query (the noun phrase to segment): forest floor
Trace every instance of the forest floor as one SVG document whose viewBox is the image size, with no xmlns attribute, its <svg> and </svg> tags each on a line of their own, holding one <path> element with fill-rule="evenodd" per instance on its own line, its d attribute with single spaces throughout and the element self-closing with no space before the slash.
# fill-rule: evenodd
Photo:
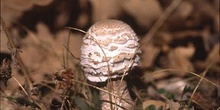
<svg viewBox="0 0 220 110">
<path fill-rule="evenodd" d="M 166 0 L 166 2 L 162 0 L 119 0 L 104 1 L 100 0 L 65 0 L 61 1 L 57 0 L 32 1 L 26 0 L 17 1 L 9 0 L 1 0 L 1 43 L 0 51 L 1 55 L 0 92 L 0 110 L 19 110 L 24 109 L 33 110 L 37 109 L 48 110 L 96 110 L 100 108 L 102 102 L 99 98 L 99 89 L 98 85 L 87 81 L 79 65 L 80 51 L 84 34 L 80 29 L 85 31 L 93 24 L 97 21 L 108 18 L 122 20 L 131 26 L 137 34 L 140 39 L 141 51 L 141 60 L 138 67 L 130 71 L 126 78 L 131 96 L 135 102 L 134 110 L 220 110 L 220 69 L 219 20 L 219 0 Z M 67 27 L 77 28 L 71 29 Z"/>
</svg>

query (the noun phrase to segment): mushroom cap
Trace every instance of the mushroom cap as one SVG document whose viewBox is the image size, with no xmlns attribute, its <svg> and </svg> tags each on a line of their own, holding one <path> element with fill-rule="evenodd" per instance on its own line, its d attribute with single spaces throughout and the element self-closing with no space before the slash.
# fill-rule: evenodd
<svg viewBox="0 0 220 110">
<path fill-rule="evenodd" d="M 135 66 L 137 66 L 140 58 L 137 53 L 140 53 L 139 44 L 139 40 L 135 33 L 130 26 L 123 22 L 118 20 L 103 20 L 96 23 L 90 27 L 83 39 L 83 43 L 81 49 L 81 59 L 80 64 L 85 74 L 88 79 L 89 80 L 93 82 L 103 82 L 107 80 L 109 78 L 113 78 L 122 77 L 123 75 L 127 75 L 129 70 Z"/>
</svg>

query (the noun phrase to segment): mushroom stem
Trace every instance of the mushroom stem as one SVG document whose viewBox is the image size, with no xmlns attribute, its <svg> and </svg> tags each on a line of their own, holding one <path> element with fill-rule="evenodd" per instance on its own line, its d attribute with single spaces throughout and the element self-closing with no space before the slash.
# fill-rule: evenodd
<svg viewBox="0 0 220 110">
<path fill-rule="evenodd" d="M 103 101 L 102 106 L 102 110 L 128 110 L 132 109 L 133 105 L 134 105 L 134 103 L 131 97 L 127 88 L 127 83 L 123 80 L 115 80 L 117 81 L 112 81 L 108 82 L 106 86 L 103 89 L 107 90 L 112 93 L 118 95 L 116 96 L 115 96 L 106 92 L 102 91 L 100 91 L 100 99 Z"/>
</svg>

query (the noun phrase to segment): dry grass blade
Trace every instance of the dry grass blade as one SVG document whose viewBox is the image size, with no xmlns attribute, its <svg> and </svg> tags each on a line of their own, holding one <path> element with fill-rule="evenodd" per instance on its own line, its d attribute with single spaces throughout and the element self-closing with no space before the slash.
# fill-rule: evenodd
<svg viewBox="0 0 220 110">
<path fill-rule="evenodd" d="M 8 97 L 4 90 L 3 91 L 1 87 L 0 86 L 0 91 L 6 96 Z M 0 94 L 0 96 L 1 96 L 1 95 Z"/>
<path fill-rule="evenodd" d="M 192 102 L 196 104 L 197 105 L 203 109 L 201 110 L 209 110 L 207 108 L 203 107 L 204 106 L 199 103 L 193 100 L 191 100 L 190 99 L 189 104 Z"/>
<path fill-rule="evenodd" d="M 33 101 L 31 97 L 30 97 L 28 93 L 17 79 L 13 76 L 12 77 L 17 83 L 21 88 L 31 102 L 34 103 L 43 110 L 47 110 L 46 106 L 43 104 L 43 105 L 37 102 L 38 101 Z"/>
<path fill-rule="evenodd" d="M 21 88 L 23 91 L 27 96 L 32 103 L 33 101 L 29 95 L 28 93 L 17 79 L 13 76 L 12 77 L 17 83 Z"/>
<path fill-rule="evenodd" d="M 78 58 L 74 55 L 73 54 L 69 49 L 70 48 L 68 48 L 64 45 L 63 44 L 64 48 L 69 52 L 67 53 L 71 53 L 69 54 L 74 58 L 78 60 L 80 60 L 80 58 Z"/>
<path fill-rule="evenodd" d="M 69 49 L 70 39 L 71 31 L 69 29 L 68 36 L 66 44 L 66 50 L 67 48 L 66 55 L 64 58 L 64 64 L 65 66 L 63 67 L 68 68 L 69 68 L 69 61 L 68 63 L 69 57 L 68 52 L 67 52 Z M 65 63 L 66 63 L 66 64 L 65 65 Z"/>
<path fill-rule="evenodd" d="M 84 85 L 89 86 L 98 90 L 108 93 L 113 96 L 120 98 L 122 96 L 118 96 L 118 95 L 108 91 L 108 90 L 103 89 L 96 86 L 94 86 L 90 84 L 80 81 L 74 80 L 73 78 L 73 82 L 75 82 L 80 83 Z M 123 100 L 123 99 L 122 98 L 122 100 Z"/>
<path fill-rule="evenodd" d="M 75 30 L 83 33 L 86 34 L 86 31 L 76 28 L 70 27 L 66 27 L 64 28 Z"/>
<path fill-rule="evenodd" d="M 90 84 L 80 81 L 74 80 L 73 78 L 73 82 L 75 82 L 83 84 L 87 86 L 89 86 L 96 89 L 110 94 L 116 97 L 121 97 L 116 94 L 112 93 L 107 90 L 105 90 L 96 86 L 94 86 Z"/>
<path fill-rule="evenodd" d="M 192 93 L 189 103 L 191 103 L 196 92 L 196 91 L 203 80 L 205 76 L 211 65 L 207 66 L 207 67 L 202 74 L 202 75 L 198 83 Z"/>
<path fill-rule="evenodd" d="M 203 80 L 204 80 L 219 88 L 220 86 L 220 85 L 218 85 L 211 81 L 205 78 L 204 77 L 197 74 L 193 72 L 188 71 L 184 71 L 198 77 L 199 78 L 203 78 Z M 164 72 L 173 71 L 177 71 L 177 72 L 181 70 L 173 69 L 163 69 L 161 70 L 160 70 L 150 73 L 149 76 L 154 74 L 158 72 Z"/>
<path fill-rule="evenodd" d="M 66 47 L 64 44 L 64 46 L 66 50 L 66 54 L 64 58 L 63 57 L 64 63 L 64 65 L 67 69 L 69 65 L 68 62 L 69 58 L 68 53 L 70 53 L 72 57 L 78 60 L 80 60 L 80 59 L 76 57 L 70 52 L 69 47 L 70 40 L 71 30 L 75 30 L 81 32 L 85 34 L 86 32 L 83 30 L 77 28 L 69 27 L 64 27 L 68 29 L 69 29 L 68 38 L 67 37 Z"/>
<path fill-rule="evenodd" d="M 106 60 L 108 71 L 108 81 L 107 79 L 108 83 L 111 83 L 111 85 L 109 84 L 107 85 L 108 87 L 107 86 L 108 91 L 107 89 L 108 92 L 107 92 L 109 95 L 109 101 L 112 102 L 112 96 L 111 98 L 112 93 L 111 95 L 112 87 L 111 87 L 112 84 L 110 72 L 110 67 L 108 62 Z M 90 39 L 96 43 L 99 47 L 104 55 L 105 59 L 107 58 L 106 54 L 101 46 L 97 41 L 91 34 L 90 36 L 92 37 L 87 39 Z M 113 109 L 113 106 L 111 102 L 110 106 L 111 104 L 110 108 L 111 106 L 111 110 Z M 104 92 L 105 92 L 105 91 L 104 90 Z M 118 95 L 117 94 L 117 96 L 118 96 Z M 119 97 L 120 97 L 120 96 L 119 95 Z"/>
</svg>

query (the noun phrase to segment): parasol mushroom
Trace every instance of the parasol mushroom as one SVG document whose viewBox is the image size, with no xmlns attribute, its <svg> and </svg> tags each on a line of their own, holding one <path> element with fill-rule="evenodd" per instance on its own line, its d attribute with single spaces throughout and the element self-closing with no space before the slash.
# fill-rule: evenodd
<svg viewBox="0 0 220 110">
<path fill-rule="evenodd" d="M 80 63 L 87 79 L 92 82 L 99 82 L 103 83 L 107 82 L 107 84 L 102 88 L 110 92 L 100 91 L 100 99 L 103 101 L 102 106 L 102 110 L 118 110 L 131 109 L 133 106 L 133 102 L 130 96 L 129 92 L 127 88 L 127 83 L 123 80 L 125 75 L 127 75 L 129 70 L 136 66 L 138 66 L 138 62 L 140 58 L 137 53 L 140 53 L 140 49 L 139 40 L 135 33 L 130 26 L 123 22 L 118 20 L 106 19 L 108 20 L 103 20 L 96 23 L 90 27 L 83 39 L 83 43 L 81 49 L 81 59 Z"/>
</svg>

